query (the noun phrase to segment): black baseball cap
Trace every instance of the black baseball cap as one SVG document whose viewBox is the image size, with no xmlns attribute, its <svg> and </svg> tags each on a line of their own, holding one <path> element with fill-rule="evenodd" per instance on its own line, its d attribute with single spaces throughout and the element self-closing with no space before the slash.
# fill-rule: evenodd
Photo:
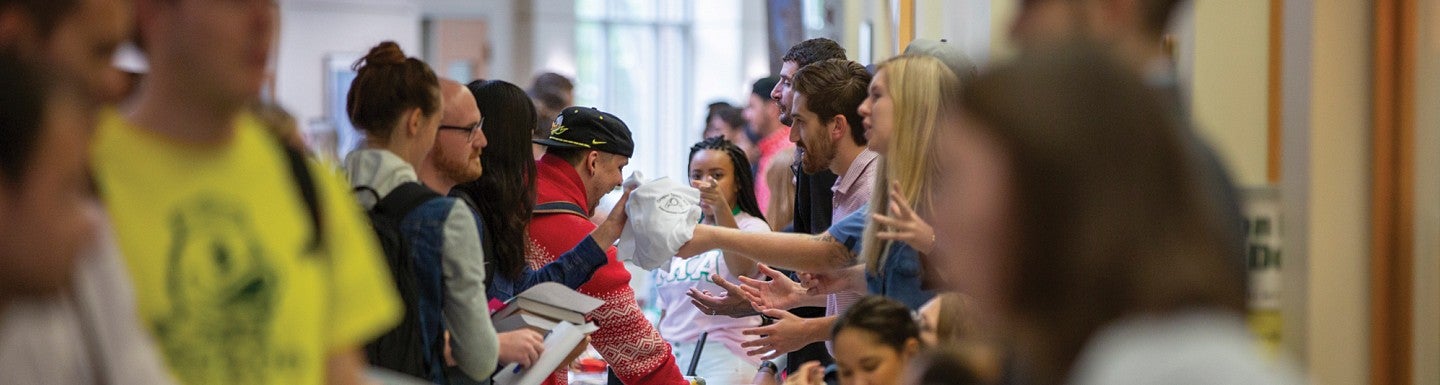
<svg viewBox="0 0 1440 385">
<path fill-rule="evenodd" d="M 761 78 L 755 81 L 752 86 L 752 93 L 761 98 L 762 101 L 770 101 L 772 91 L 780 80 L 779 76 L 769 76 L 771 77 Z"/>
<path fill-rule="evenodd" d="M 564 109 L 556 118 L 552 124 L 548 139 L 533 139 L 534 143 L 551 147 L 591 149 L 631 158 L 634 150 L 634 143 L 628 126 L 618 117 L 591 107 L 572 106 Z"/>
</svg>

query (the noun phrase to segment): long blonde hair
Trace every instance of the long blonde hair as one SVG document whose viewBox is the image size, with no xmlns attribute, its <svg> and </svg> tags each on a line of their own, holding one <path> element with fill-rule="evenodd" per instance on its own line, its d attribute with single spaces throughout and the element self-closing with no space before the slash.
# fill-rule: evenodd
<svg viewBox="0 0 1440 385">
<path fill-rule="evenodd" d="M 888 59 L 877 67 L 877 74 L 885 74 L 894 111 L 893 132 L 885 155 L 881 158 L 868 213 L 891 215 L 889 194 L 891 181 L 898 181 L 903 196 L 912 203 L 916 212 L 926 216 L 933 203 L 930 195 L 931 171 L 936 164 L 936 152 L 932 147 L 937 127 L 943 121 L 942 116 L 951 104 L 957 103 L 960 86 L 958 78 L 939 60 L 931 56 L 903 55 Z M 861 253 L 861 257 L 872 273 L 878 273 L 884 259 L 888 257 L 891 242 L 878 239 L 876 234 L 881 226 L 871 222 L 865 229 Z"/>
</svg>

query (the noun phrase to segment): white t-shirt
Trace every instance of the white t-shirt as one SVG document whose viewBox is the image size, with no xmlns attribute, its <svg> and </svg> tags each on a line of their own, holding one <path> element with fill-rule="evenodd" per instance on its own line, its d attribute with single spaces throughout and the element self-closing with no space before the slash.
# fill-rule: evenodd
<svg viewBox="0 0 1440 385">
<path fill-rule="evenodd" d="M 17 299 L 0 311 L 0 383 L 31 384 L 174 384 L 150 335 L 141 325 L 137 314 L 133 288 L 107 221 L 98 229 L 95 243 L 78 257 L 72 290 L 54 297 Z"/>
<path fill-rule="evenodd" d="M 1254 384 L 1295 385 L 1305 383 L 1283 360 L 1275 361 L 1262 356 L 1260 343 L 1250 334 L 1241 316 L 1227 312 L 1205 309 L 1194 309 L 1170 314 L 1129 317 L 1106 326 L 1091 338 L 1076 363 L 1069 385 L 1139 384 L 1224 385 Z"/>
<path fill-rule="evenodd" d="M 711 282 L 712 275 L 721 275 L 731 282 L 738 282 L 737 276 L 732 273 L 726 264 L 721 251 L 717 249 L 708 251 L 688 259 L 672 258 L 669 269 L 658 269 L 654 271 L 654 281 L 657 291 L 657 306 L 664 312 L 658 327 L 659 332 L 668 341 L 674 343 L 695 342 L 703 332 L 709 332 L 707 343 L 722 342 L 737 356 L 746 358 L 758 364 L 758 358 L 748 356 L 740 346 L 742 342 L 758 337 L 741 335 L 743 329 L 759 326 L 761 322 L 760 316 L 736 318 L 723 315 L 705 315 L 691 303 L 687 293 L 690 288 L 709 291 L 713 293 L 725 293 L 725 289 Z M 739 230 L 746 232 L 767 232 L 771 230 L 766 222 L 742 212 L 735 217 Z"/>
</svg>

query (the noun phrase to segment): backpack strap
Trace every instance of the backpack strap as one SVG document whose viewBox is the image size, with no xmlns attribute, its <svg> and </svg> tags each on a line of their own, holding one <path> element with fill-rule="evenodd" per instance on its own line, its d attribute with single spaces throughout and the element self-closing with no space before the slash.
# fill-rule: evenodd
<svg viewBox="0 0 1440 385">
<path fill-rule="evenodd" d="M 532 215 L 545 214 L 571 214 L 579 216 L 588 220 L 589 216 L 583 208 L 578 205 L 571 202 L 563 201 L 556 201 L 537 204 L 534 208 Z"/>
<path fill-rule="evenodd" d="M 316 184 L 311 175 L 305 155 L 299 150 L 291 146 L 282 143 L 281 146 L 286 156 L 291 173 L 297 186 L 311 223 L 312 232 L 308 250 L 314 252 L 321 248 L 324 242 L 320 205 Z"/>
<path fill-rule="evenodd" d="M 416 182 L 407 182 L 398 186 L 387 195 L 378 201 L 373 209 L 377 213 L 399 219 L 404 217 L 411 211 L 432 199 L 440 197 L 439 194 Z"/>
</svg>

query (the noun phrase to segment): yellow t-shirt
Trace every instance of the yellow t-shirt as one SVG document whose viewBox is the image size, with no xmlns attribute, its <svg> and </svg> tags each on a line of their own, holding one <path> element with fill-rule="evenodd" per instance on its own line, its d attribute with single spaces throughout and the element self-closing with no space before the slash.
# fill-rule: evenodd
<svg viewBox="0 0 1440 385">
<path fill-rule="evenodd" d="M 135 126 L 117 114 L 109 112 L 98 129 L 91 163 L 135 286 L 140 316 L 157 340 L 174 375 L 185 384 L 323 384 L 327 354 L 336 348 L 359 348 L 400 321 L 400 305 L 373 234 L 342 179 L 335 171 L 310 163 L 319 200 L 325 243 L 319 252 L 308 252 L 313 225 L 279 142 L 251 116 L 238 118 L 234 138 L 219 146 L 181 143 Z"/>
</svg>

